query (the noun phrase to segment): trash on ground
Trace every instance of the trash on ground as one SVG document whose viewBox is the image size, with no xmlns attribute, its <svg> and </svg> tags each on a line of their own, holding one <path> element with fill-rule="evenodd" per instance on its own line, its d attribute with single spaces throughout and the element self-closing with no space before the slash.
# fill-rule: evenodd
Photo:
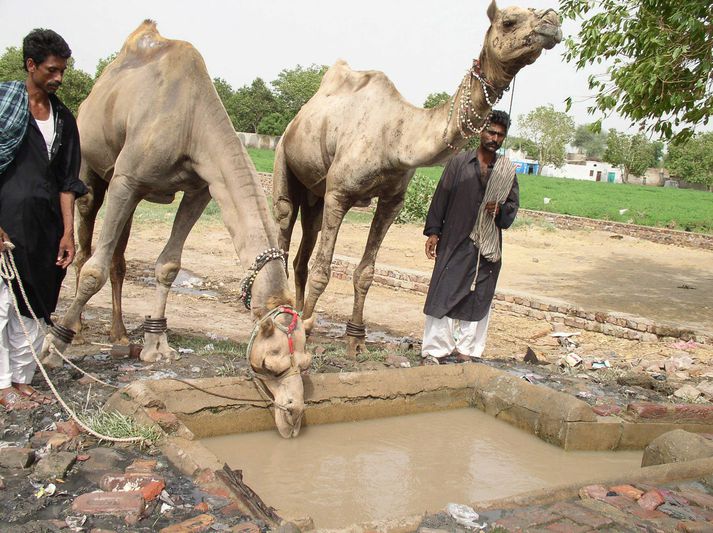
<svg viewBox="0 0 713 533">
<path fill-rule="evenodd" d="M 474 509 L 466 505 L 454 503 L 449 503 L 446 507 L 446 512 L 460 524 L 466 527 L 477 529 L 483 529 L 487 527 L 487 523 L 481 524 L 478 523 L 479 515 Z"/>
</svg>

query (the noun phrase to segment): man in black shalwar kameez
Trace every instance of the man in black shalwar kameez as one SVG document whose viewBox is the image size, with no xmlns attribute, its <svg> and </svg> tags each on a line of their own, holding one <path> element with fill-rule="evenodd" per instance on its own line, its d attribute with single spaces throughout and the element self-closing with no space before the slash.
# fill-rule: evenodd
<svg viewBox="0 0 713 533">
<path fill-rule="evenodd" d="M 433 197 L 426 220 L 424 234 L 428 237 L 425 247 L 426 257 L 436 260 L 424 309 L 426 316 L 422 353 L 424 364 L 437 364 L 443 357 L 454 356 L 459 363 L 480 357 L 484 350 L 491 305 L 502 261 L 491 262 L 485 259 L 470 236 L 475 224 L 497 154 L 509 128 L 509 116 L 501 111 L 493 111 L 490 123 L 483 131 L 479 148 L 459 154 L 451 159 L 445 168 Z M 512 169 L 513 176 L 512 187 L 504 203 L 486 202 L 485 210 L 494 220 L 502 244 L 501 230 L 510 227 L 514 221 L 519 205 L 519 188 Z"/>
<path fill-rule="evenodd" d="M 51 30 L 38 29 L 31 32 L 23 42 L 23 57 L 28 74 L 25 82 L 9 82 L 0 84 L 0 185 L 0 253 L 5 248 L 4 241 L 14 244 L 13 254 L 30 306 L 39 320 L 51 325 L 51 313 L 55 310 L 62 281 L 75 255 L 73 219 L 75 197 L 85 194 L 88 188 L 78 179 L 80 160 L 79 132 L 73 115 L 54 94 L 61 84 L 71 51 L 62 37 Z M 17 282 L 1 279 L 0 284 L 0 403 L 7 408 L 30 408 L 52 400 L 29 386 L 36 366 L 31 349 L 40 352 L 45 332 L 32 318 L 32 314 L 25 303 Z M 11 290 L 20 305 L 19 317 L 12 304 Z M 22 328 L 23 324 L 29 333 L 29 340 Z"/>
</svg>

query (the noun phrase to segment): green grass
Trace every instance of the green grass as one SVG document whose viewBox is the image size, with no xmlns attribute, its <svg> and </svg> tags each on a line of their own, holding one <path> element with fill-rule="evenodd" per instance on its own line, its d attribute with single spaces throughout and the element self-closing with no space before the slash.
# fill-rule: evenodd
<svg viewBox="0 0 713 533">
<path fill-rule="evenodd" d="M 146 426 L 137 424 L 134 419 L 118 412 L 108 412 L 101 409 L 93 411 L 87 411 L 79 414 L 80 420 L 95 432 L 108 437 L 117 438 L 142 438 L 144 443 L 155 443 L 160 439 L 162 435 L 161 431 L 154 426 Z"/>
<path fill-rule="evenodd" d="M 265 172 L 272 173 L 274 166 L 274 150 L 247 148 L 248 152 L 258 172 Z"/>
</svg>

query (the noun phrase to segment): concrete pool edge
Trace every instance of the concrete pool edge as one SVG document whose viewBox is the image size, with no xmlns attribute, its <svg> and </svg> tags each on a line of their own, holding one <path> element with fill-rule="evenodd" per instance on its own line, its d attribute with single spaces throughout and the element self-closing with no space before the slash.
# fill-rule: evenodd
<svg viewBox="0 0 713 533">
<path fill-rule="evenodd" d="M 614 417 L 598 417 L 588 404 L 564 393 L 529 383 L 504 371 L 481 364 L 466 364 L 352 373 L 305 375 L 306 425 L 368 419 L 471 406 L 567 450 L 606 451 L 624 449 L 641 449 L 658 436 L 675 428 L 697 432 L 713 432 L 713 424 L 661 422 L 633 422 Z M 161 450 L 174 465 L 191 478 L 207 493 L 230 500 L 241 513 L 261 519 L 273 526 L 280 525 L 255 511 L 236 489 L 221 478 L 222 462 L 197 440 L 209 436 L 274 429 L 274 419 L 251 381 L 243 378 L 209 378 L 181 381 L 171 380 L 137 381 L 118 391 L 107 402 L 106 408 L 131 415 L 141 424 L 159 426 L 165 436 L 160 445 Z M 642 474 L 645 481 L 665 482 L 671 479 L 686 479 L 713 472 L 713 459 L 708 463 L 698 461 L 639 469 L 622 478 L 630 480 Z M 567 485 L 497 500 L 501 506 L 506 502 L 536 501 L 553 495 L 576 494 L 575 485 Z M 415 517 L 384 522 L 379 531 L 407 531 Z M 241 399 L 235 400 L 213 396 L 206 391 Z M 308 522 L 297 520 L 298 525 L 308 527 Z M 355 531 L 374 528 L 373 523 Z M 576 483 L 576 490 L 587 483 Z M 494 502 L 485 502 L 491 509 Z"/>
</svg>

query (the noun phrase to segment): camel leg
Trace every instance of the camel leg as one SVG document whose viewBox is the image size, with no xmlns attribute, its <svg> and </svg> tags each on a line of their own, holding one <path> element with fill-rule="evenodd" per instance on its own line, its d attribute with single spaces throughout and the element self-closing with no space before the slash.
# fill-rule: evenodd
<svg viewBox="0 0 713 533">
<path fill-rule="evenodd" d="M 170 289 L 181 267 L 181 258 L 183 247 L 189 233 L 196 222 L 200 217 L 211 198 L 207 187 L 198 191 L 185 193 L 181 201 L 174 220 L 171 234 L 167 243 L 157 261 L 155 270 L 156 274 L 157 288 L 155 306 L 149 318 L 153 320 L 164 319 L 167 300 Z M 178 358 L 177 352 L 169 346 L 165 329 L 161 332 L 145 332 L 144 346 L 140 355 L 141 360 L 150 362 L 163 360 L 170 361 Z"/>
<path fill-rule="evenodd" d="M 295 298 L 296 308 L 301 311 L 304 307 L 305 291 L 309 270 L 308 264 L 318 238 L 321 228 L 324 206 L 323 198 L 319 198 L 314 206 L 308 206 L 306 199 L 302 204 L 301 213 L 302 239 L 293 263 L 295 290 Z"/>
<path fill-rule="evenodd" d="M 299 191 L 302 187 L 287 166 L 282 142 L 279 142 L 276 148 L 273 175 L 273 200 L 275 217 L 278 227 L 278 247 L 288 253 L 293 229 L 298 214 L 299 200 Z"/>
<path fill-rule="evenodd" d="M 109 337 L 109 341 L 121 344 L 128 345 L 129 341 L 127 331 L 123 320 L 122 303 L 122 292 L 126 271 L 125 252 L 130 234 L 131 230 L 134 211 L 133 210 L 122 232 L 113 255 L 110 270 L 110 277 L 112 293 L 112 320 Z"/>
<path fill-rule="evenodd" d="M 324 199 L 324 209 L 321 238 L 312 269 L 309 274 L 308 284 L 309 288 L 303 311 L 303 320 L 311 318 L 314 312 L 317 301 L 328 285 L 331 273 L 331 265 L 339 229 L 345 215 L 353 203 L 334 192 L 327 192 Z"/>
<path fill-rule="evenodd" d="M 82 179 L 89 189 L 88 193 L 78 199 L 76 203 L 77 251 L 74 262 L 76 281 L 75 295 L 79 284 L 80 274 L 84 265 L 90 257 L 94 230 L 97 214 L 103 202 L 108 183 L 86 167 L 83 161 L 81 171 Z M 81 345 L 85 342 L 81 334 L 82 324 L 81 317 L 69 327 L 76 332 L 74 342 Z"/>
<path fill-rule="evenodd" d="M 79 277 L 76 295 L 59 325 L 70 329 L 72 324 L 76 324 L 88 300 L 101 289 L 108 277 L 111 258 L 119 240 L 122 231 L 141 198 L 130 186 L 128 178 L 122 175 L 115 175 L 108 187 L 109 199 L 100 237 L 95 252 L 84 264 Z M 42 360 L 48 367 L 60 366 L 62 362 L 58 357 L 50 357 L 50 345 L 53 344 L 62 352 L 68 345 L 50 332 L 45 339 L 41 355 Z"/>
<path fill-rule="evenodd" d="M 387 199 L 380 198 L 372 221 L 363 256 L 353 275 L 354 295 L 354 302 L 352 318 L 347 329 L 348 353 L 349 357 L 356 357 L 356 353 L 365 351 L 365 332 L 363 320 L 363 313 L 366 296 L 373 280 L 376 257 L 385 236 L 388 230 L 403 206 L 404 200 L 404 193 Z M 350 336 L 350 330 L 358 334 Z"/>
</svg>

